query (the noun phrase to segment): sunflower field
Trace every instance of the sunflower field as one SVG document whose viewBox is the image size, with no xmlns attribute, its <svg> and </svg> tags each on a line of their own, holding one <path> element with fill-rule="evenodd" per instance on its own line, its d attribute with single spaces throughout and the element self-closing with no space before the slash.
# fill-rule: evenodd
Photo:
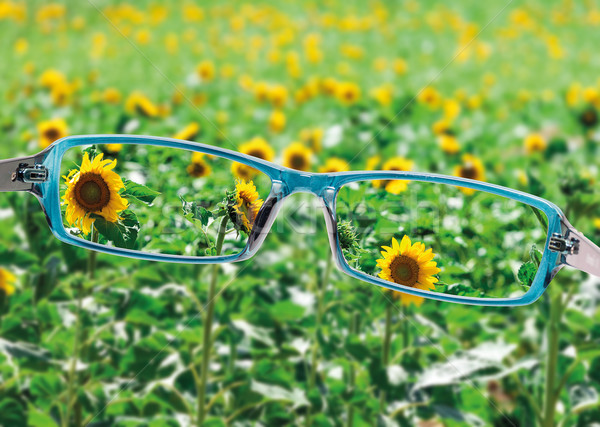
<svg viewBox="0 0 600 427">
<path fill-rule="evenodd" d="M 0 0 L 0 96 L 1 160 L 34 154 L 66 136 L 96 134 L 152 135 L 216 145 L 307 173 L 371 170 L 430 172 L 490 182 L 542 197 L 559 205 L 576 228 L 600 244 L 600 130 L 597 125 L 600 106 L 600 3 L 586 0 L 476 1 L 234 1 Z M 107 255 L 60 243 L 52 234 L 37 200 L 30 193 L 0 193 L 0 426 L 423 426 L 587 426 L 600 424 L 600 279 L 570 268 L 562 269 L 537 302 L 521 307 L 490 307 L 445 303 L 391 291 L 346 275 L 335 267 L 321 206 L 312 194 L 293 194 L 287 199 L 261 249 L 248 261 L 217 265 L 161 263 Z M 392 282 L 455 295 L 497 297 L 523 294 L 531 284 L 545 243 L 544 220 L 537 210 L 464 189 L 396 179 L 344 185 L 337 197 L 337 227 L 345 261 L 355 271 Z M 62 226 L 77 238 L 127 249 L 198 257 L 237 254 L 244 248 L 272 183 L 250 166 L 214 156 L 157 147 L 107 143 L 76 147 L 65 154 L 60 187 Z"/>
</svg>

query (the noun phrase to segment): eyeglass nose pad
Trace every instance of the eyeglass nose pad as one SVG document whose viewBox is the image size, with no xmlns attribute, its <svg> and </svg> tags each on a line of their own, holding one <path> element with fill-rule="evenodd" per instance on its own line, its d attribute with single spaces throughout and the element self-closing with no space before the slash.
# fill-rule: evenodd
<svg viewBox="0 0 600 427">
<path fill-rule="evenodd" d="M 255 254 L 258 249 L 263 243 L 271 228 L 283 203 L 286 196 L 284 184 L 275 180 L 272 185 L 271 192 L 261 207 L 255 220 L 249 237 L 247 246 L 244 252 L 244 258 L 248 258 Z"/>
<path fill-rule="evenodd" d="M 336 189 L 329 187 L 323 190 L 320 198 L 322 205 L 331 249 L 331 253 L 335 263 L 341 270 L 343 265 L 342 255 L 338 248 L 337 220 L 335 214 L 335 201 Z"/>
</svg>

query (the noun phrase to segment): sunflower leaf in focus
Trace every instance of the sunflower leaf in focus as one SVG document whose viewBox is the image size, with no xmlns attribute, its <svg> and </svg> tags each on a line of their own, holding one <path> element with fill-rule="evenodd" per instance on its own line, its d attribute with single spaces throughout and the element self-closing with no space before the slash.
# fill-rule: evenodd
<svg viewBox="0 0 600 427">
<path fill-rule="evenodd" d="M 135 214 L 131 210 L 127 210 L 120 213 L 120 218 L 118 222 L 110 222 L 98 215 L 91 215 L 95 219 L 94 226 L 99 233 L 109 241 L 113 242 L 117 247 L 129 249 L 134 249 L 140 227 L 140 225 Z"/>
<path fill-rule="evenodd" d="M 195 221 L 199 221 L 202 226 L 207 226 L 210 219 L 214 217 L 213 213 L 205 208 L 199 205 L 198 202 L 187 202 L 183 197 L 179 197 L 182 203 L 182 208 L 184 216 L 189 222 L 195 223 Z"/>
<path fill-rule="evenodd" d="M 158 197 L 161 193 L 151 189 L 141 184 L 139 184 L 127 179 L 122 179 L 125 186 L 125 190 L 121 194 L 121 196 L 129 198 L 133 197 L 143 203 L 150 205 L 152 204 L 156 197 Z"/>
</svg>

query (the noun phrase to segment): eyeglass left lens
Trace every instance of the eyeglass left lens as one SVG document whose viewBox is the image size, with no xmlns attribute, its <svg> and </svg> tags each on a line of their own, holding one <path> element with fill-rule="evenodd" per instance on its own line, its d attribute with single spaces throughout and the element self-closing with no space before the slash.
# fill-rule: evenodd
<svg viewBox="0 0 600 427">
<path fill-rule="evenodd" d="M 98 144 L 71 148 L 64 155 L 61 165 L 62 178 L 60 185 L 61 209 L 64 228 L 73 236 L 105 245 L 158 254 L 199 257 L 238 254 L 243 250 L 263 202 L 270 192 L 271 181 L 266 175 L 251 167 L 219 157 L 186 150 L 143 144 Z"/>
</svg>

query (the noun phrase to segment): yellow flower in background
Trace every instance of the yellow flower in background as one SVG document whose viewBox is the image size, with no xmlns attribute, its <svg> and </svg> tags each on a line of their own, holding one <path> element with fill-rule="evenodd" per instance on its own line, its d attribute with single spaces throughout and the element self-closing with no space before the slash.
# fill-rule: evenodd
<svg viewBox="0 0 600 427">
<path fill-rule="evenodd" d="M 16 277 L 12 273 L 5 269 L 0 267 L 0 291 L 3 291 L 6 296 L 9 296 L 13 294 L 15 290 Z"/>
<path fill-rule="evenodd" d="M 102 93 L 102 98 L 103 102 L 110 104 L 118 104 L 121 100 L 122 97 L 120 91 L 114 88 L 106 88 Z"/>
<path fill-rule="evenodd" d="M 337 93 L 337 89 L 339 84 L 338 81 L 333 78 L 328 77 L 330 78 L 326 78 L 321 81 L 321 89 L 324 95 L 332 96 Z"/>
<path fill-rule="evenodd" d="M 123 148 L 123 144 L 117 143 L 109 143 L 111 144 L 106 144 L 106 149 L 109 153 L 114 155 L 115 154 L 119 153 L 122 149 Z"/>
<path fill-rule="evenodd" d="M 445 118 L 450 121 L 454 120 L 460 114 L 461 110 L 460 104 L 455 100 L 451 99 L 443 100 L 443 113 Z"/>
<path fill-rule="evenodd" d="M 319 167 L 319 173 L 327 173 L 344 172 L 349 170 L 349 166 L 347 161 L 343 159 L 335 157 L 330 157 L 326 162 L 324 166 Z"/>
<path fill-rule="evenodd" d="M 361 93 L 360 88 L 356 83 L 352 82 L 341 82 L 336 85 L 335 93 L 337 98 L 345 105 L 350 105 L 356 103 L 360 98 Z"/>
<path fill-rule="evenodd" d="M 595 218 L 593 222 L 594 223 L 594 227 L 599 230 L 600 230 L 600 218 Z"/>
<path fill-rule="evenodd" d="M 597 88 L 589 86 L 591 87 L 588 87 L 584 88 L 581 94 L 584 102 L 598 106 L 600 102 L 600 93 Z"/>
<path fill-rule="evenodd" d="M 390 105 L 393 99 L 393 90 L 391 86 L 387 84 L 374 88 L 371 92 L 371 96 L 381 105 L 385 107 Z"/>
<path fill-rule="evenodd" d="M 460 145 L 457 140 L 455 136 L 446 134 L 441 134 L 438 138 L 441 150 L 448 154 L 457 154 L 460 150 Z"/>
<path fill-rule="evenodd" d="M 183 140 L 194 141 L 198 135 L 200 130 L 200 125 L 196 122 L 192 122 L 176 133 L 171 138 Z"/>
<path fill-rule="evenodd" d="M 547 142 L 545 138 L 541 134 L 537 133 L 534 133 L 527 136 L 524 140 L 524 146 L 527 153 L 530 154 L 537 152 L 543 152 L 547 147 Z"/>
<path fill-rule="evenodd" d="M 381 158 L 378 154 L 369 158 L 366 163 L 365 169 L 368 170 L 374 170 L 378 167 L 381 162 Z"/>
<path fill-rule="evenodd" d="M 66 83 L 66 79 L 63 73 L 57 70 L 53 69 L 46 69 L 41 75 L 39 80 L 41 86 L 45 88 L 50 89 L 58 84 L 62 84 Z"/>
<path fill-rule="evenodd" d="M 572 107 L 576 106 L 579 101 L 581 97 L 581 93 L 582 89 L 580 84 L 576 82 L 571 84 L 567 90 L 565 97 L 565 99 L 567 103 L 570 107 Z"/>
<path fill-rule="evenodd" d="M 50 120 L 44 121 L 37 125 L 39 136 L 39 146 L 42 148 L 46 148 L 55 141 L 64 137 L 68 136 L 68 128 L 67 124 L 65 120 L 61 118 L 55 118 Z"/>
<path fill-rule="evenodd" d="M 62 106 L 67 105 L 69 101 L 73 92 L 74 92 L 75 85 L 71 85 L 66 82 L 62 82 L 54 85 L 51 89 L 50 94 L 52 102 L 56 106 Z"/>
<path fill-rule="evenodd" d="M 269 100 L 275 107 L 280 108 L 286 103 L 288 97 L 288 93 L 287 89 L 282 85 L 278 84 L 272 86 L 267 89 L 267 96 Z"/>
<path fill-rule="evenodd" d="M 316 128 L 312 129 L 303 129 L 300 133 L 300 139 L 304 142 L 310 147 L 312 151 L 319 153 L 322 148 L 322 143 L 324 132 L 321 128 Z"/>
<path fill-rule="evenodd" d="M 208 60 L 204 60 L 196 67 L 196 71 L 199 77 L 204 81 L 210 81 L 214 78 L 215 74 L 215 67 L 212 62 Z"/>
<path fill-rule="evenodd" d="M 236 183 L 235 195 L 236 199 L 236 205 L 234 205 L 233 210 L 234 214 L 232 219 L 235 224 L 239 226 L 242 231 L 249 233 L 251 230 L 258 213 L 263 204 L 263 200 L 259 199 L 259 195 L 253 182 L 252 181 L 238 180 Z"/>
<path fill-rule="evenodd" d="M 26 53 L 28 49 L 29 45 L 27 39 L 23 38 L 18 38 L 14 45 L 14 49 L 17 54 L 22 55 Z"/>
<path fill-rule="evenodd" d="M 178 37 L 176 33 L 168 33 L 165 37 L 164 42 L 165 46 L 165 50 L 170 54 L 172 55 L 177 53 L 179 48 L 179 46 Z"/>
<path fill-rule="evenodd" d="M 151 34 L 149 30 L 145 29 L 140 29 L 142 30 L 137 31 L 135 35 L 135 39 L 138 44 L 144 45 L 148 44 L 151 40 Z"/>
<path fill-rule="evenodd" d="M 485 169 L 481 160 L 478 158 L 470 154 L 465 154 L 462 158 L 462 165 L 457 165 L 454 169 L 454 175 L 459 177 L 464 178 L 482 181 L 485 181 Z M 471 195 L 475 193 L 475 190 L 469 188 L 459 187 L 462 192 L 467 195 Z"/>
<path fill-rule="evenodd" d="M 374 180 L 372 185 L 376 188 L 383 188 L 388 192 L 392 194 L 397 195 L 406 190 L 410 181 L 406 180 Z M 413 169 L 414 162 L 403 157 L 397 156 L 389 159 L 382 165 L 382 170 L 387 171 L 409 171 Z"/>
<path fill-rule="evenodd" d="M 198 152 L 193 152 L 192 155 L 190 164 L 188 165 L 186 169 L 189 175 L 196 178 L 208 176 L 212 171 L 210 167 L 206 161 L 205 162 L 204 153 Z"/>
<path fill-rule="evenodd" d="M 294 169 L 304 171 L 310 170 L 312 153 L 310 149 L 298 142 L 294 142 L 285 149 L 283 153 L 283 166 Z"/>
<path fill-rule="evenodd" d="M 437 121 L 432 125 L 432 130 L 435 135 L 447 134 L 451 132 L 451 122 L 447 119 L 441 119 Z"/>
<path fill-rule="evenodd" d="M 398 58 L 394 60 L 393 65 L 393 69 L 396 74 L 400 75 L 404 75 L 408 71 L 408 67 L 407 63 L 404 59 L 400 58 Z"/>
<path fill-rule="evenodd" d="M 269 129 L 273 132 L 281 132 L 285 128 L 286 122 L 286 117 L 284 113 L 280 110 L 274 110 L 269 117 L 268 121 Z"/>
<path fill-rule="evenodd" d="M 260 102 L 265 101 L 268 99 L 269 95 L 269 85 L 265 82 L 256 82 L 256 83 L 252 85 L 252 86 L 256 100 Z"/>
<path fill-rule="evenodd" d="M 239 146 L 239 151 L 244 154 L 259 158 L 268 161 L 273 161 L 275 154 L 273 149 L 264 138 L 260 137 L 255 137 L 247 142 Z"/>
<path fill-rule="evenodd" d="M 430 291 L 435 289 L 435 284 L 439 280 L 434 276 L 442 270 L 437 267 L 437 263 L 432 260 L 435 256 L 431 248 L 426 250 L 425 244 L 421 242 L 416 242 L 413 244 L 408 236 L 404 235 L 400 243 L 393 237 L 391 247 L 382 245 L 381 258 L 376 260 L 378 266 L 381 270 L 378 275 L 381 279 L 404 286 Z M 400 292 L 393 291 L 393 296 L 400 300 L 401 304 L 406 306 L 412 303 L 418 306 L 422 305 L 424 298 Z"/>
<path fill-rule="evenodd" d="M 129 95 L 125 103 L 125 108 L 128 113 L 133 114 L 140 114 L 147 117 L 153 118 L 159 116 L 159 111 L 158 107 L 154 104 L 141 92 L 135 91 Z"/>
<path fill-rule="evenodd" d="M 97 215 L 112 223 L 117 222 L 119 218 L 118 214 L 128 208 L 128 201 L 119 195 L 119 191 L 125 187 L 120 176 L 112 170 L 117 166 L 117 160 L 104 160 L 101 152 L 90 161 L 89 154 L 85 152 L 80 170 L 71 170 L 65 180 L 67 185 L 62 204 L 66 206 L 66 220 L 69 225 L 80 228 L 84 234 L 88 234 L 95 220 L 91 215 Z"/>
<path fill-rule="evenodd" d="M 441 104 L 442 100 L 441 96 L 437 90 L 431 87 L 425 87 L 418 93 L 417 97 L 417 101 L 424 104 L 428 105 L 432 109 L 437 109 Z"/>
</svg>

